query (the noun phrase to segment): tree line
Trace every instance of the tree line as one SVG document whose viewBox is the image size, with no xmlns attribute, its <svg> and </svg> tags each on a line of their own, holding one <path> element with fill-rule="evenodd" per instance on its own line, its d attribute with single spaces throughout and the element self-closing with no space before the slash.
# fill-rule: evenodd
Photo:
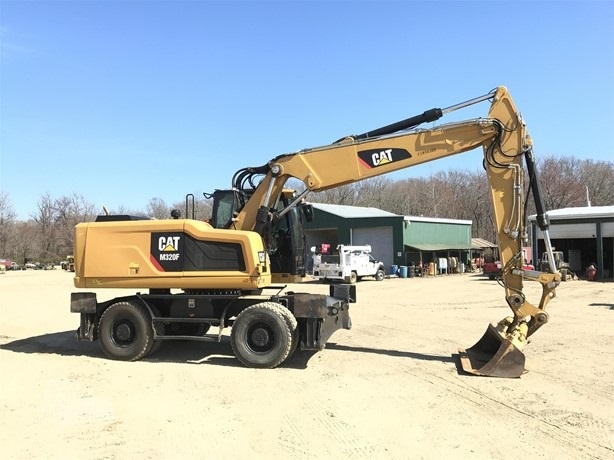
<svg viewBox="0 0 614 460">
<path fill-rule="evenodd" d="M 387 176 L 381 176 L 312 194 L 308 198 L 310 202 L 328 203 L 379 208 L 396 214 L 451 219 L 472 220 L 472 236 L 494 241 L 496 237 L 485 171 L 450 170 L 435 173 L 427 177 L 399 179 L 394 180 Z M 53 197 L 48 193 L 39 198 L 35 212 L 26 221 L 18 220 L 8 193 L 0 190 L 0 257 L 23 263 L 30 261 L 45 263 L 58 263 L 73 252 L 74 226 L 79 223 L 93 221 L 102 211 L 82 195 L 74 193 L 70 196 Z M 547 210 L 586 206 L 589 198 L 592 206 L 614 205 L 614 162 L 585 160 L 569 157 L 548 156 L 538 160 L 539 179 Z M 143 209 L 129 209 L 122 207 L 109 211 L 114 214 L 128 214 L 160 219 L 169 218 L 172 209 L 180 209 L 185 214 L 185 199 L 169 204 L 157 197 L 150 200 Z M 194 197 L 194 217 L 203 220 L 211 216 L 212 200 Z M 529 197 L 528 214 L 534 213 L 533 201 Z"/>
</svg>

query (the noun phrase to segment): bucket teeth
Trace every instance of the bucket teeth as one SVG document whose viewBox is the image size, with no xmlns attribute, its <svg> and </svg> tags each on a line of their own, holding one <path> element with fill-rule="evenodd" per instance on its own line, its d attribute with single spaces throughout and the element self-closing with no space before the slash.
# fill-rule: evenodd
<svg viewBox="0 0 614 460">
<path fill-rule="evenodd" d="M 461 365 L 465 372 L 475 375 L 508 378 L 519 378 L 525 371 L 525 357 L 521 350 L 509 339 L 499 332 L 493 325 L 489 325 L 488 329 L 476 344 L 467 349 L 459 349 Z"/>
</svg>

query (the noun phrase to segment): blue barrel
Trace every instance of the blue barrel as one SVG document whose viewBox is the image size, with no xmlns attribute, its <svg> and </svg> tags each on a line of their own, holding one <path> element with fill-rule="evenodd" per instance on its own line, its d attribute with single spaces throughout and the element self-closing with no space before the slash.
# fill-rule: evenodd
<svg viewBox="0 0 614 460">
<path fill-rule="evenodd" d="M 406 266 L 400 266 L 400 277 L 403 278 L 407 278 L 408 274 L 408 267 Z"/>
<path fill-rule="evenodd" d="M 390 275 L 397 275 L 398 273 L 398 266 L 396 265 L 391 265 L 390 270 Z"/>
</svg>

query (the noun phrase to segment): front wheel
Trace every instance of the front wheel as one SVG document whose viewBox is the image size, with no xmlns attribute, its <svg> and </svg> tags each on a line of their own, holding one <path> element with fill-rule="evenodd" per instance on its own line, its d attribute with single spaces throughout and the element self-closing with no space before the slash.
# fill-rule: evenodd
<svg viewBox="0 0 614 460">
<path fill-rule="evenodd" d="M 99 340 L 104 354 L 111 359 L 127 361 L 134 361 L 140 359 L 150 351 L 154 343 L 153 332 L 150 315 L 143 306 L 129 302 L 117 302 L 106 309 L 99 320 L 98 331 Z"/>
<path fill-rule="evenodd" d="M 242 311 L 237 317 L 231 330 L 231 345 L 234 353 L 238 360 L 247 367 L 260 368 L 273 368 L 279 365 L 287 358 L 291 351 L 294 331 L 291 330 L 291 325 L 281 310 L 282 306 L 272 302 L 264 302 L 249 307 Z"/>
<path fill-rule="evenodd" d="M 376 281 L 380 281 L 384 280 L 385 276 L 385 274 L 383 270 L 381 269 L 379 270 L 378 270 L 375 276 Z"/>
</svg>

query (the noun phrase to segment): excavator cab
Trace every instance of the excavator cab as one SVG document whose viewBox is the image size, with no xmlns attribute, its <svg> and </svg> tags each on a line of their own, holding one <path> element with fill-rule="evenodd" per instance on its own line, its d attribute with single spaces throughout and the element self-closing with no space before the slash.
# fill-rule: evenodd
<svg viewBox="0 0 614 460">
<path fill-rule="evenodd" d="M 294 197 L 294 190 L 284 190 L 281 194 L 274 207 L 270 211 L 271 216 L 267 226 L 262 230 L 262 236 L 269 256 L 274 282 L 294 282 L 305 276 L 306 270 L 307 251 L 304 233 L 304 222 L 313 219 L 313 207 L 307 203 L 301 203 L 297 206 L 292 206 L 291 201 Z M 226 229 L 233 228 L 234 219 L 252 195 L 253 191 L 234 190 L 218 190 L 205 196 L 213 198 L 213 205 L 211 223 L 212 227 Z"/>
<path fill-rule="evenodd" d="M 243 207 L 248 198 L 244 192 L 236 190 L 216 190 L 211 194 L 205 194 L 205 198 L 213 198 L 213 206 L 211 220 L 211 224 L 214 228 L 223 229 L 227 229 L 232 227 L 233 219 Z"/>
</svg>

